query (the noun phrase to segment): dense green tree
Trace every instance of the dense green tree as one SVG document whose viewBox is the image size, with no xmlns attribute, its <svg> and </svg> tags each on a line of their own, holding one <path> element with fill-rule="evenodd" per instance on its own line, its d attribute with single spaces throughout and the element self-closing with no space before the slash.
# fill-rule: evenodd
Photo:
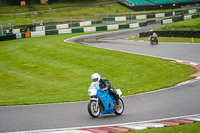
<svg viewBox="0 0 200 133">
<path fill-rule="evenodd" d="M 20 1 L 22 0 L 5 0 L 8 2 L 5 2 L 9 5 L 20 5 Z"/>
</svg>

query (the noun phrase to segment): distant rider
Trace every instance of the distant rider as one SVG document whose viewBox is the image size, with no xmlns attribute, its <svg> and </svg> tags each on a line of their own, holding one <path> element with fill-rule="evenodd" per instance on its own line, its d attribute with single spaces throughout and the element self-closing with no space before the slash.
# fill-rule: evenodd
<svg viewBox="0 0 200 133">
<path fill-rule="evenodd" d="M 154 38 L 156 43 L 158 43 L 157 37 L 159 37 L 157 35 L 153 30 L 152 28 L 149 33 L 150 37 L 149 39 L 152 40 L 152 38 Z"/>
<path fill-rule="evenodd" d="M 100 83 L 99 86 L 102 91 L 104 91 L 109 90 L 109 94 L 114 97 L 115 101 L 116 99 L 116 104 L 119 105 L 119 96 L 115 91 L 111 85 L 109 81 L 110 80 L 104 79 L 106 78 L 101 78 L 99 74 L 98 73 L 94 73 L 92 76 L 93 83 L 94 82 L 99 82 Z"/>
<path fill-rule="evenodd" d="M 157 38 L 157 35 L 153 30 L 152 28 L 149 33 L 151 39 L 153 36 L 153 38 Z"/>
</svg>

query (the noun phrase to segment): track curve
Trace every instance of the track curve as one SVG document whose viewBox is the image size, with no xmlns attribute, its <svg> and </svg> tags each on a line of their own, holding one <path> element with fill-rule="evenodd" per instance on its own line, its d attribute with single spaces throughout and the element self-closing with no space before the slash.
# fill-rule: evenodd
<svg viewBox="0 0 200 133">
<path fill-rule="evenodd" d="M 47 104 L 23 106 L 14 106 L 0 107 L 0 132 L 22 131 L 37 130 L 47 129 L 66 128 L 73 127 L 90 126 L 122 123 L 143 121 L 171 117 L 196 114 L 200 113 L 200 103 L 199 105 L 200 97 L 200 80 L 186 85 L 173 87 L 159 91 L 147 93 L 124 97 L 123 98 L 125 105 L 125 110 L 122 116 L 105 115 L 97 119 L 92 119 L 88 114 L 87 109 L 87 105 L 88 101 L 78 102 L 63 103 L 53 104 Z M 104 33 L 92 35 L 84 36 L 70 39 L 67 41 L 98 47 L 141 54 L 146 55 L 176 59 L 185 60 L 200 63 L 200 44 L 193 45 L 195 44 L 167 43 L 159 43 L 159 45 L 151 45 L 147 42 L 139 42 L 123 40 L 118 40 L 120 39 L 127 38 L 132 36 L 136 36 L 138 32 L 150 30 L 151 28 L 159 26 L 159 24 L 151 25 L 150 26 L 132 30 L 114 32 L 110 33 Z"/>
</svg>

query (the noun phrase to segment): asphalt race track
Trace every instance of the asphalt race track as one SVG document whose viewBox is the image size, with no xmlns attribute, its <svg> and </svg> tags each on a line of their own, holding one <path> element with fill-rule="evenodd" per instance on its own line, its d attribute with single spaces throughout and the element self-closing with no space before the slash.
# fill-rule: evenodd
<svg viewBox="0 0 200 133">
<path fill-rule="evenodd" d="M 103 115 L 96 119 L 90 117 L 87 111 L 87 105 L 88 101 L 78 102 L 51 104 L 30 105 L 18 106 L 0 106 L 0 132 L 9 132 L 51 129 L 64 128 L 88 126 L 112 124 L 134 122 L 151 120 L 172 117 L 197 114 L 200 114 L 200 80 L 188 84 L 169 88 L 159 91 L 154 92 L 150 93 L 147 93 L 124 97 L 121 98 L 124 100 L 125 106 L 125 110 L 123 116 L 107 115 Z M 153 27 L 159 26 L 159 24 L 154 24 L 146 27 L 124 31 L 120 31 L 109 33 L 104 33 L 93 35 L 86 36 L 82 37 L 73 38 L 67 41 L 79 43 L 86 45 L 134 53 L 153 56 L 173 59 L 184 60 L 194 62 L 200 64 L 200 44 L 191 44 L 187 43 L 183 44 L 179 43 L 163 43 L 161 42 L 157 45 L 152 45 L 148 42 L 135 41 L 121 40 L 119 39 L 127 38 L 133 36 L 137 36 L 138 32 L 150 30 Z"/>
</svg>

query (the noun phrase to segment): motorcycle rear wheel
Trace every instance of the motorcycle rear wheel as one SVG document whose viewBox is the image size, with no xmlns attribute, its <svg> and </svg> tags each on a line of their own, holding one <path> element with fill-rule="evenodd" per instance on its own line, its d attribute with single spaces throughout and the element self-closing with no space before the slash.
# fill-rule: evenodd
<svg viewBox="0 0 200 133">
<path fill-rule="evenodd" d="M 156 38 L 156 44 L 158 44 L 158 40 Z"/>
<path fill-rule="evenodd" d="M 119 99 L 119 105 L 115 108 L 115 112 L 113 112 L 117 115 L 121 115 L 123 113 L 124 109 L 124 104 L 122 99 L 120 97 Z"/>
<path fill-rule="evenodd" d="M 88 104 L 88 111 L 90 115 L 94 118 L 97 118 L 100 114 L 100 110 L 99 106 L 96 106 L 97 103 L 98 105 L 97 101 L 90 101 Z"/>
</svg>

